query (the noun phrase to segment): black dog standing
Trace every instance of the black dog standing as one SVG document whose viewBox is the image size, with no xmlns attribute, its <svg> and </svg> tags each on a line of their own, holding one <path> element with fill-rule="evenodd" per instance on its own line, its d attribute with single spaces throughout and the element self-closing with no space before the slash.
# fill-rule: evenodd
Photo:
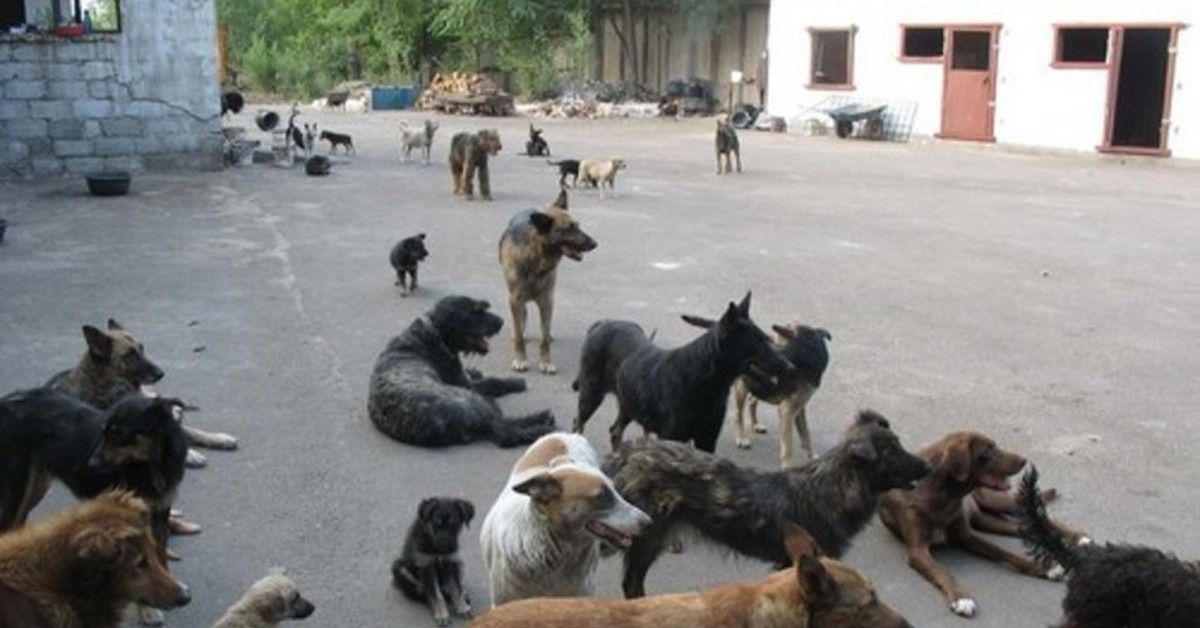
<svg viewBox="0 0 1200 628">
<path fill-rule="evenodd" d="M 551 155 L 548 143 L 542 136 L 543 129 L 535 129 L 531 122 L 529 130 L 529 139 L 526 144 L 526 154 L 529 156 L 543 156 L 548 157 Z"/>
<path fill-rule="evenodd" d="M 397 275 L 396 285 L 401 286 L 401 295 L 406 296 L 411 292 L 416 290 L 418 282 L 418 264 L 429 256 L 424 243 L 426 234 L 422 233 L 401 240 L 392 248 L 389 256 L 390 262 Z M 407 278 L 411 278 L 410 283 Z"/>
<path fill-rule="evenodd" d="M 407 598 L 428 604 L 431 608 L 435 624 L 446 627 L 450 621 L 450 606 L 457 617 L 471 617 L 472 609 L 462 586 L 462 563 L 458 556 L 459 536 L 473 518 L 475 510 L 473 504 L 463 499 L 432 497 L 423 500 L 419 506 L 416 520 L 410 525 L 401 555 L 392 565 L 393 583 Z"/>
</svg>

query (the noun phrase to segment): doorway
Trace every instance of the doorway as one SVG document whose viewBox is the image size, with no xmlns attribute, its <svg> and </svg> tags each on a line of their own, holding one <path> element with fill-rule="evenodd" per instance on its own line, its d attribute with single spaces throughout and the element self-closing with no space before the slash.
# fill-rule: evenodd
<svg viewBox="0 0 1200 628">
<path fill-rule="evenodd" d="M 1174 49 L 1177 27 L 1130 28 L 1119 27 L 1113 29 L 1114 57 L 1110 68 L 1109 109 L 1104 148 L 1116 151 L 1166 154 L 1169 123 L 1169 110 L 1174 60 Z"/>
<path fill-rule="evenodd" d="M 995 45 L 998 26 L 976 27 L 947 27 L 946 52 L 944 56 L 944 80 L 941 131 L 938 137 L 978 141 L 994 141 L 994 120 L 996 64 L 997 59 Z"/>
</svg>

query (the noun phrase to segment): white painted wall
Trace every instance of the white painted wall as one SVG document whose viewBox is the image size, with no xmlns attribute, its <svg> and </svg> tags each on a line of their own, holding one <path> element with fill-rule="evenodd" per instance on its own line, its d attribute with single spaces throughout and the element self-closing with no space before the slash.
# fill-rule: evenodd
<svg viewBox="0 0 1200 628">
<path fill-rule="evenodd" d="M 938 0 L 842 0 L 836 3 L 819 3 L 796 0 L 775 0 L 771 6 L 769 41 L 771 71 L 768 110 L 793 120 L 828 96 L 847 93 L 866 98 L 911 100 L 919 103 L 914 134 L 933 135 L 940 129 L 943 65 L 900 62 L 901 25 L 1001 24 L 995 126 L 996 142 L 1063 149 L 1092 150 L 1103 142 L 1109 73 L 1103 69 L 1059 69 L 1050 67 L 1054 43 L 1054 24 L 1186 24 L 1179 34 L 1167 146 L 1176 157 L 1200 158 L 1200 38 L 1200 0 L 1011 0 L 1007 2 L 945 2 Z M 806 89 L 810 64 L 810 27 L 844 28 L 857 25 L 854 60 L 855 92 Z"/>
</svg>

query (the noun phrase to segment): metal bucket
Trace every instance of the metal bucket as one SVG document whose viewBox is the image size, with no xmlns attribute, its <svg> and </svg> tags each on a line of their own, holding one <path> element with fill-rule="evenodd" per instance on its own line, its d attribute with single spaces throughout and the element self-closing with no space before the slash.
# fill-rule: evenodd
<svg viewBox="0 0 1200 628">
<path fill-rule="evenodd" d="M 279 124 L 280 120 L 280 116 L 276 113 L 272 111 L 263 110 L 256 115 L 255 122 L 259 129 L 265 132 L 275 129 Z"/>
</svg>

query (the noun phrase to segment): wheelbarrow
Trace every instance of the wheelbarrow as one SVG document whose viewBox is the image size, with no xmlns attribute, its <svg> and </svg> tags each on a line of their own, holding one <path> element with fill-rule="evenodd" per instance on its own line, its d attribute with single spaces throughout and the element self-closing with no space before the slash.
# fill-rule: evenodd
<svg viewBox="0 0 1200 628">
<path fill-rule="evenodd" d="M 825 111 L 834 120 L 836 136 L 840 138 L 847 138 L 852 134 L 854 124 L 862 121 L 866 137 L 877 139 L 882 136 L 883 128 L 883 114 L 887 105 L 848 104 Z"/>
</svg>

